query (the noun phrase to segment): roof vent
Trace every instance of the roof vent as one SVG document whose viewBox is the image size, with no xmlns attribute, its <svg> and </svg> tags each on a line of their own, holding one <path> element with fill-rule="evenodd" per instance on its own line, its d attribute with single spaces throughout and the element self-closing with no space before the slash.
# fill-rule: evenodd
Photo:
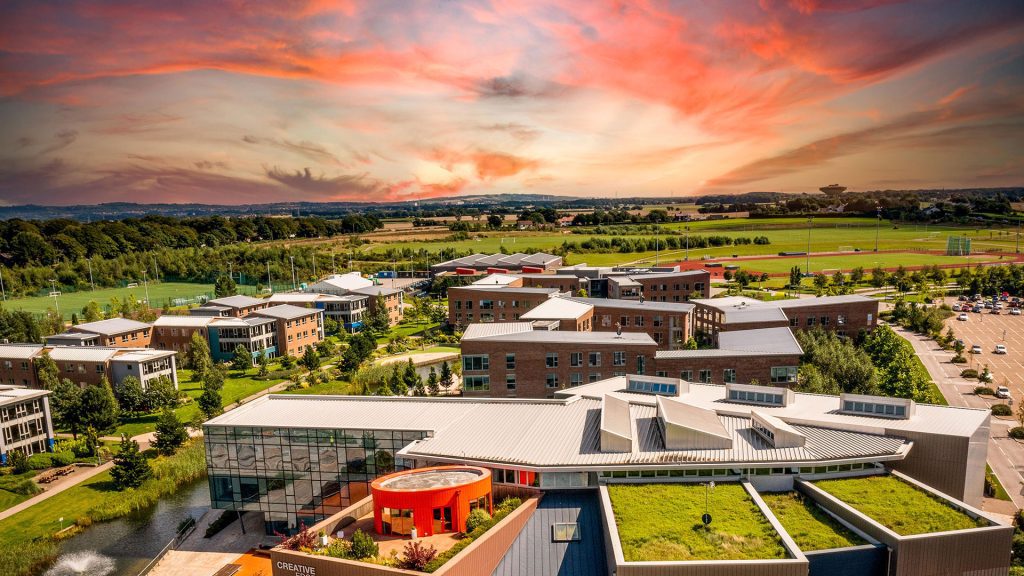
<svg viewBox="0 0 1024 576">
<path fill-rule="evenodd" d="M 840 413 L 862 415 L 896 419 L 908 419 L 914 415 L 916 405 L 914 401 L 910 399 L 865 395 L 849 394 L 840 394 Z"/>
<path fill-rule="evenodd" d="M 663 426 L 665 447 L 669 450 L 714 449 L 731 449 L 733 444 L 732 437 L 715 411 L 701 408 L 659 395 L 656 399 L 657 407 L 657 415 Z"/>
<path fill-rule="evenodd" d="M 784 407 L 793 403 L 796 397 L 794 392 L 788 388 L 730 383 L 726 385 L 727 400 L 733 402 L 774 407 Z"/>
<path fill-rule="evenodd" d="M 688 392 L 689 383 L 683 380 L 671 378 L 634 375 L 627 375 L 627 385 L 626 389 L 628 392 L 659 395 L 670 396 L 678 396 L 684 393 Z"/>
<path fill-rule="evenodd" d="M 787 448 L 804 447 L 807 438 L 779 418 L 757 411 L 751 411 L 751 427 L 757 434 L 777 448 Z"/>
<path fill-rule="evenodd" d="M 610 395 L 606 395 L 602 398 L 600 428 L 600 451 L 605 452 L 632 452 L 633 442 L 632 425 L 629 404 L 625 399 Z"/>
</svg>

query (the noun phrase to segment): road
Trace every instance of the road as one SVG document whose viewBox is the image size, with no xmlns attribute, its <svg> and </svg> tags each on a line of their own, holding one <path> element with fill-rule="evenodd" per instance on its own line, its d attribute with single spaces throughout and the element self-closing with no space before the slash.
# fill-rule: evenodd
<svg viewBox="0 0 1024 576">
<path fill-rule="evenodd" d="M 963 366 L 950 363 L 953 353 L 942 350 L 935 341 L 894 326 L 895 331 L 912 343 L 913 347 L 948 402 L 952 406 L 979 408 L 989 408 L 993 402 L 976 395 L 972 392 L 979 382 L 961 378 L 959 374 Z M 991 433 L 988 451 L 988 463 L 1010 496 L 1016 508 L 1024 508 L 1024 444 L 1009 438 L 1007 434 L 1010 427 L 1016 424 L 1014 419 L 991 417 Z"/>
</svg>

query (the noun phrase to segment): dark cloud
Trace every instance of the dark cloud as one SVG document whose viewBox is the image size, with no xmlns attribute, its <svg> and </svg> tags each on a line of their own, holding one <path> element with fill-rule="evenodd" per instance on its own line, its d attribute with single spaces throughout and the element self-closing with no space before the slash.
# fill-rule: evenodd
<svg viewBox="0 0 1024 576">
<path fill-rule="evenodd" d="M 286 139 L 262 138 L 251 135 L 245 135 L 242 139 L 245 143 L 267 145 L 277 149 L 293 153 L 318 163 L 339 166 L 344 165 L 339 158 L 322 145 L 307 141 L 294 142 Z"/>
<path fill-rule="evenodd" d="M 227 163 L 222 161 L 216 161 L 200 160 L 193 163 L 196 168 L 202 170 L 210 170 L 216 168 L 227 169 L 228 167 Z"/>
<path fill-rule="evenodd" d="M 54 141 L 38 152 L 38 155 L 44 155 L 52 153 L 68 147 L 78 139 L 78 130 L 66 129 L 58 132 L 54 135 Z"/>
<path fill-rule="evenodd" d="M 545 97 L 554 96 L 563 92 L 568 89 L 551 81 L 538 79 L 524 75 L 511 75 L 487 78 L 476 81 L 474 89 L 478 96 L 485 98 L 504 98 Z"/>
<path fill-rule="evenodd" d="M 28 137 L 25 136 L 18 138 L 15 142 L 18 148 L 25 148 L 32 145 L 34 143 L 32 139 Z"/>
<path fill-rule="evenodd" d="M 323 174 L 314 175 L 309 167 L 291 172 L 275 167 L 266 170 L 267 177 L 292 189 L 323 197 L 336 198 L 341 197 L 368 201 L 377 200 L 374 196 L 385 188 L 380 181 L 372 178 L 365 174 L 343 175 L 329 177 Z"/>
</svg>

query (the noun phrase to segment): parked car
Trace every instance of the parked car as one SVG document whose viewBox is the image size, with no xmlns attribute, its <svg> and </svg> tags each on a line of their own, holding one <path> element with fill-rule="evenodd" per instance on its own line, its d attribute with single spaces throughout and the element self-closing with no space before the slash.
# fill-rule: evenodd
<svg viewBox="0 0 1024 576">
<path fill-rule="evenodd" d="M 1018 316 L 1022 315 L 1022 312 L 1020 308 L 1012 308 L 1009 312 L 1010 315 L 1014 315 Z"/>
<path fill-rule="evenodd" d="M 976 305 L 972 308 L 972 312 L 975 313 L 981 313 L 982 311 L 982 307 L 978 305 Z"/>
<path fill-rule="evenodd" d="M 997 308 L 993 308 L 990 312 L 990 314 L 994 314 L 997 315 L 1001 314 L 1000 310 Z"/>
<path fill-rule="evenodd" d="M 1007 349 L 1005 345 L 1001 344 L 997 344 L 994 349 L 994 353 L 997 354 L 1007 354 Z"/>
<path fill-rule="evenodd" d="M 981 346 L 976 344 L 972 346 L 970 352 L 973 354 L 981 354 L 984 352 L 983 351 Z"/>
<path fill-rule="evenodd" d="M 956 312 L 958 312 L 961 310 L 961 306 L 959 304 L 955 304 L 952 306 L 952 310 Z"/>
<path fill-rule="evenodd" d="M 968 320 L 968 316 L 966 313 L 962 313 L 957 317 L 958 321 L 966 321 Z"/>
<path fill-rule="evenodd" d="M 1010 399 L 1010 392 L 1007 386 L 998 386 L 995 392 L 995 397 L 1003 399 Z"/>
<path fill-rule="evenodd" d="M 993 306 L 992 302 L 988 301 L 986 301 L 983 306 L 985 307 L 983 308 L 989 309 L 993 308 Z"/>
<path fill-rule="evenodd" d="M 968 297 L 965 295 L 960 295 L 957 300 L 963 302 L 968 300 Z"/>
</svg>

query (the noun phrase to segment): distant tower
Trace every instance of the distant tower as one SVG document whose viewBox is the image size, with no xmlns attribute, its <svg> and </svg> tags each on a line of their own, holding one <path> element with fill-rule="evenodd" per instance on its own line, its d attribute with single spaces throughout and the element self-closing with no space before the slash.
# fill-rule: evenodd
<svg viewBox="0 0 1024 576">
<path fill-rule="evenodd" d="M 835 184 L 830 185 L 822 187 L 818 189 L 823 193 L 829 196 L 837 196 L 843 192 L 848 188 Z"/>
</svg>

